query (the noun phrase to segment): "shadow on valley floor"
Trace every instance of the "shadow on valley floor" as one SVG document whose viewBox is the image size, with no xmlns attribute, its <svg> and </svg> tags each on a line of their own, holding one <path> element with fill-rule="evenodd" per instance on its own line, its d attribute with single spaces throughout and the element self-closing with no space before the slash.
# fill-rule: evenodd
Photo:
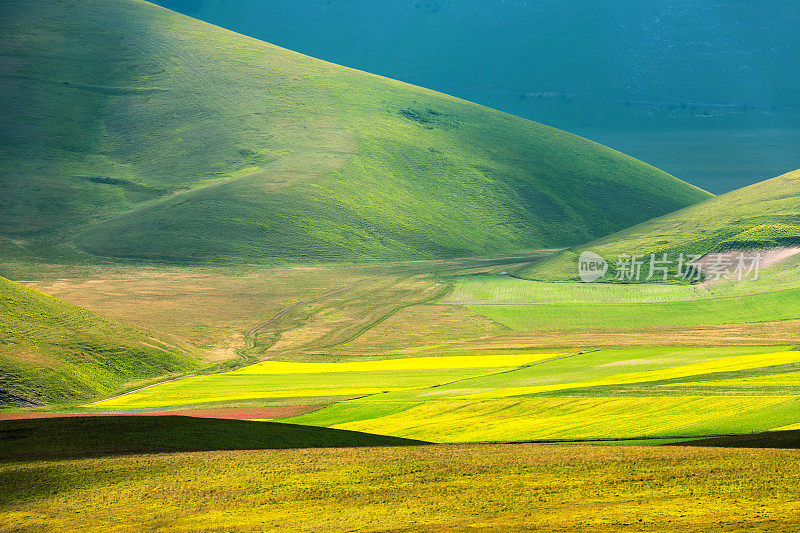
<svg viewBox="0 0 800 533">
<path fill-rule="evenodd" d="M 725 436 L 682 442 L 680 446 L 712 447 L 735 448 L 765 448 L 788 449 L 800 449 L 800 430 L 789 430 L 785 431 L 772 431 L 759 433 Z"/>
<path fill-rule="evenodd" d="M 425 444 L 419 441 L 357 432 L 282 423 L 169 416 L 148 417 L 132 416 L 102 416 L 16 420 L 0 421 L 0 461 L 25 459 L 62 458 L 80 458 L 141 453 L 203 451 L 386 446 L 400 446 Z"/>
</svg>

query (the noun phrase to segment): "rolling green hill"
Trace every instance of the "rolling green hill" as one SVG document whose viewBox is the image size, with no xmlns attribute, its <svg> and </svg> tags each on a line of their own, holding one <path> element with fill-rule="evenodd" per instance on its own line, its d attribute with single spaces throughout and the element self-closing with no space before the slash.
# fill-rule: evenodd
<svg viewBox="0 0 800 533">
<path fill-rule="evenodd" d="M 181 262 L 223 260 L 261 262 L 431 258 L 574 245 L 706 199 L 710 195 L 645 164 L 585 139 L 435 92 L 320 61 L 186 17 L 140 0 L 70 0 L 59 2 L 8 0 L 0 5 L 0 49 L 6 61 L 0 95 L 4 124 L 0 137 L 0 244 L 5 255 L 67 259 L 94 256 Z"/>
<path fill-rule="evenodd" d="M 155 338 L 146 333 L 121 324 L 0 277 L 0 404 L 25 405 L 47 402 L 53 403 L 77 401 L 111 393 L 127 382 L 189 370 L 194 364 L 193 354 L 171 341 Z"/>
<path fill-rule="evenodd" d="M 750 0 L 683 0 L 679 2 L 608 0 L 537 1 L 437 0 L 414 1 L 382 0 L 154 0 L 158 4 L 205 21 L 315 57 L 434 89 L 590 138 L 631 155 L 718 195 L 794 169 L 800 156 L 800 80 L 792 75 L 800 57 L 800 38 L 796 31 L 800 8 L 796 2 L 776 1 L 756 5 Z"/>
<path fill-rule="evenodd" d="M 607 259 L 613 272 L 615 258 L 624 253 L 645 255 L 666 253 L 673 259 L 680 254 L 702 254 L 732 250 L 752 250 L 800 246 L 800 170 L 799 170 L 725 194 L 665 216 L 651 220 L 573 249 L 562 252 L 551 258 L 527 268 L 518 273 L 521 277 L 546 280 L 564 280 L 577 278 L 577 257 L 582 250 L 591 250 Z"/>
</svg>

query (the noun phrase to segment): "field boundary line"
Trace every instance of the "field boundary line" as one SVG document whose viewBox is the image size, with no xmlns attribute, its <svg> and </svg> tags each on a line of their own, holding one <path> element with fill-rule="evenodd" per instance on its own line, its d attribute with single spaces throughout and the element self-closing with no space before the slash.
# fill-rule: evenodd
<svg viewBox="0 0 800 533">
<path fill-rule="evenodd" d="M 527 368 L 560 360 L 574 357 L 598 351 L 600 349 L 591 349 L 593 350 L 588 350 L 571 353 L 556 357 L 544 360 L 531 362 L 509 370 L 506 370 L 479 376 L 481 378 L 511 373 Z M 456 380 L 451 382 L 438 384 L 417 390 L 426 390 L 438 388 L 449 385 L 455 384 L 474 379 L 477 377 L 469 377 Z"/>
<path fill-rule="evenodd" d="M 147 389 L 168 383 L 177 381 L 192 377 L 195 377 L 199 375 L 198 373 L 191 374 L 177 377 L 162 381 L 142 387 L 108 398 L 106 398 L 82 405 L 88 406 L 89 405 L 93 405 L 125 396 Z"/>
<path fill-rule="evenodd" d="M 450 293 L 454 286 L 454 282 L 448 280 L 444 285 L 435 295 L 416 302 L 401 305 L 391 309 L 388 313 L 365 325 L 350 336 L 340 341 L 318 347 L 318 349 L 327 349 L 342 345 L 351 342 L 402 310 L 411 307 L 428 304 L 440 299 L 445 295 Z"/>
<path fill-rule="evenodd" d="M 342 293 L 352 289 L 366 281 L 366 279 L 361 279 L 346 286 L 331 290 L 318 296 L 299 301 L 282 309 L 276 313 L 270 318 L 252 327 L 245 332 L 245 345 L 241 350 L 239 354 L 242 360 L 239 364 L 234 365 L 232 368 L 225 370 L 225 372 L 235 370 L 248 365 L 248 356 L 243 353 L 254 348 L 257 334 L 262 330 L 271 324 L 282 318 L 292 311 L 304 305 L 310 304 Z M 263 349 L 266 350 L 276 342 L 280 337 L 281 330 L 274 333 L 276 337 L 271 344 Z M 252 361 L 254 363 L 259 361 Z"/>
</svg>

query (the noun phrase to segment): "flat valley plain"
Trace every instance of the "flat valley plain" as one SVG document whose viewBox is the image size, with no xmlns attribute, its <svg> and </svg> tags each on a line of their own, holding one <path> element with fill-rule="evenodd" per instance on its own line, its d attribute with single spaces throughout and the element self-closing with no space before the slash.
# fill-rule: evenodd
<svg viewBox="0 0 800 533">
<path fill-rule="evenodd" d="M 796 256 L 764 271 L 759 281 L 710 287 L 667 285 L 636 286 L 533 282 L 508 275 L 551 252 L 538 251 L 522 256 L 383 264 L 264 267 L 139 267 L 123 264 L 82 266 L 6 264 L 3 275 L 68 302 L 196 347 L 203 355 L 189 377 L 115 397 L 153 382 L 132 382 L 99 403 L 3 410 L 3 418 L 75 415 L 169 415 L 290 422 L 312 428 L 350 430 L 441 444 L 318 449 L 328 435 L 301 436 L 296 450 L 250 450 L 253 441 L 231 442 L 227 452 L 167 443 L 154 454 L 91 447 L 81 457 L 7 455 L 21 442 L 10 426 L 0 448 L 5 491 L 0 521 L 10 530 L 35 530 L 50 526 L 91 530 L 260 530 L 287 527 L 298 530 L 442 531 L 447 530 L 650 530 L 794 531 L 800 518 L 794 451 L 768 447 L 796 447 L 800 405 L 800 351 L 795 350 L 800 311 L 790 304 L 799 285 Z M 714 305 L 718 313 L 686 313 L 677 325 L 664 308 L 690 309 Z M 752 433 L 765 435 L 766 448 L 734 449 L 748 444 L 734 441 Z M 601 322 L 595 327 L 571 328 L 563 318 L 581 316 Z M 763 299 L 743 315 L 726 302 Z M 515 308 L 516 322 L 503 321 L 504 311 Z M 701 448 L 687 445 L 712 436 Z M 726 444 L 722 435 L 740 435 Z M 202 426 L 181 435 L 207 431 Z"/>
</svg>

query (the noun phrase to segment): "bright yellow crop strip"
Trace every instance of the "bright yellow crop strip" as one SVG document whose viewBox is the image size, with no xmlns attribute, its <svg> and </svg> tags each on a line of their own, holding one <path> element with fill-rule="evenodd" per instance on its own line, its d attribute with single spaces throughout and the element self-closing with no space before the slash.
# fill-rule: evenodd
<svg viewBox="0 0 800 533">
<path fill-rule="evenodd" d="M 744 370 L 792 363 L 800 361 L 800 351 L 783 351 L 773 353 L 726 357 L 664 369 L 620 374 L 589 380 L 560 384 L 514 387 L 466 395 L 461 398 L 499 398 L 578 388 L 611 385 L 640 383 L 720 372 L 726 372 Z"/>
<path fill-rule="evenodd" d="M 796 424 L 792 424 L 775 428 L 774 428 L 769 431 L 783 431 L 796 430 L 800 430 L 800 423 L 794 423 Z"/>
<path fill-rule="evenodd" d="M 273 375 L 288 374 L 302 374 L 340 372 L 389 371 L 400 370 L 429 370 L 518 367 L 530 363 L 549 359 L 564 354 L 554 353 L 544 354 L 522 354 L 467 356 L 453 356 L 406 358 L 335 363 L 319 363 L 267 361 L 248 366 L 232 373 L 239 374 L 269 374 Z"/>
<path fill-rule="evenodd" d="M 200 404 L 229 401 L 250 400 L 278 398 L 334 397 L 351 397 L 368 395 L 401 390 L 403 388 L 337 388 L 333 388 L 293 390 L 265 390 L 246 393 L 237 392 L 228 394 L 222 393 L 215 395 L 203 396 L 188 394 L 184 397 L 165 399 L 157 396 L 149 397 L 141 397 L 136 395 L 124 396 L 92 404 L 91 408 L 112 408 L 116 409 L 133 408 L 146 408 Z"/>
<path fill-rule="evenodd" d="M 359 396 L 410 389 L 417 386 L 385 386 L 378 388 L 373 380 L 363 380 L 351 387 L 338 387 L 322 374 L 327 373 L 345 374 L 349 372 L 355 373 L 374 372 L 378 379 L 395 371 L 453 371 L 474 369 L 476 375 L 482 370 L 493 372 L 516 368 L 528 363 L 554 358 L 560 354 L 543 354 L 525 354 L 410 358 L 338 363 L 305 363 L 266 361 L 236 371 L 208 376 L 191 378 L 178 382 L 169 383 L 93 404 L 92 408 L 142 408 L 186 405 L 215 402 L 272 398 L 333 396 Z M 314 389 L 291 389 L 292 378 L 287 378 L 287 387 L 260 388 L 255 381 L 252 389 L 230 390 L 230 378 L 257 380 L 257 376 L 321 375 L 310 384 Z M 452 380 L 452 373 L 439 376 L 429 373 L 428 386 Z"/>
</svg>

